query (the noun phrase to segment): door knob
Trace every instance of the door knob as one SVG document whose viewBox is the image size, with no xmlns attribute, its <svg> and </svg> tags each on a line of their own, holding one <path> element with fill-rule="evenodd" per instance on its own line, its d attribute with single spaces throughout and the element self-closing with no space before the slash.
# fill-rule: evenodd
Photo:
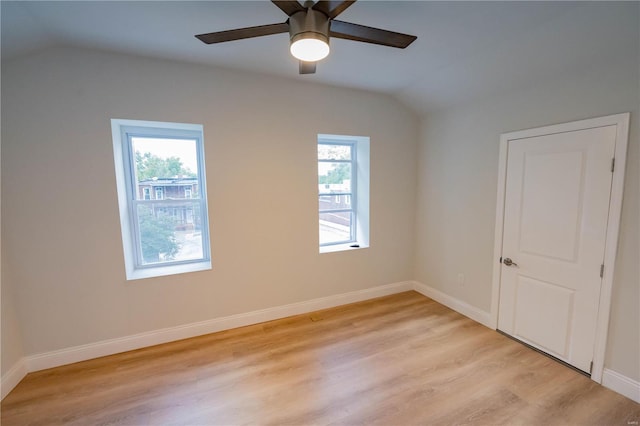
<svg viewBox="0 0 640 426">
<path fill-rule="evenodd" d="M 518 266 L 517 263 L 513 262 L 510 258 L 505 258 L 503 261 L 504 265 L 509 266 Z"/>
</svg>

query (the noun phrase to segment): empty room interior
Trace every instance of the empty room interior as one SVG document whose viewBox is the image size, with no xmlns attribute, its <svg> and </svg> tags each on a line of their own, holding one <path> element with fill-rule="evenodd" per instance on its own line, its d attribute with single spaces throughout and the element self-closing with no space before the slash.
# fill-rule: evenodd
<svg viewBox="0 0 640 426">
<path fill-rule="evenodd" d="M 637 425 L 640 419 L 640 2 L 240 1 L 49 2 L 1 1 L 1 420 L 3 425 L 52 424 L 387 424 L 578 424 Z"/>
</svg>

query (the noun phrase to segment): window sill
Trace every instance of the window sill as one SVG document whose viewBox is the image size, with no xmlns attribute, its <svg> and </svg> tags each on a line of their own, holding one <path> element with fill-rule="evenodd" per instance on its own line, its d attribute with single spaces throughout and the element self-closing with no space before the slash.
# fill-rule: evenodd
<svg viewBox="0 0 640 426">
<path fill-rule="evenodd" d="M 340 244 L 325 246 L 321 246 L 319 249 L 319 253 L 328 253 L 344 251 L 348 251 L 357 250 L 367 248 L 370 246 L 361 244 L 357 247 L 350 247 L 354 244 L 359 244 L 357 243 L 347 243 L 345 244 Z"/>
<path fill-rule="evenodd" d="M 208 270 L 212 269 L 210 261 L 203 261 L 201 262 L 191 263 L 169 266 L 163 266 L 139 269 L 135 269 L 131 271 L 127 271 L 127 280 L 134 280 L 171 275 Z"/>
</svg>

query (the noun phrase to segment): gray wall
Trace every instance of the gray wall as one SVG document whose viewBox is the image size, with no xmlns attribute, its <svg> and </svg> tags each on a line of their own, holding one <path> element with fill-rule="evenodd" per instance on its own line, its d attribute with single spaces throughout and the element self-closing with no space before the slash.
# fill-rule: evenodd
<svg viewBox="0 0 640 426">
<path fill-rule="evenodd" d="M 15 299 L 12 293 L 10 281 L 3 279 L 1 293 L 1 342 L 1 356 L 0 363 L 2 376 L 16 364 L 24 354 L 23 352 L 20 328 L 15 310 Z"/>
<path fill-rule="evenodd" d="M 2 85 L 2 213 L 3 265 L 12 265 L 3 276 L 3 285 L 12 284 L 26 356 L 128 335 L 412 279 L 413 265 L 417 148 L 419 121 L 410 111 L 388 96 L 199 66 L 75 49 L 53 49 L 3 64 Z M 204 125 L 213 269 L 208 271 L 126 282 L 115 183 L 110 118 L 200 123 Z M 316 137 L 318 133 L 370 136 L 371 140 L 370 248 L 340 253 L 318 254 Z"/>
<path fill-rule="evenodd" d="M 488 312 L 490 308 L 492 275 L 499 140 L 501 133 L 587 118 L 631 111 L 631 128 L 619 245 L 614 282 L 612 310 L 605 366 L 636 380 L 640 380 L 640 345 L 638 304 L 640 300 L 639 249 L 639 145 L 638 116 L 640 105 L 638 50 L 621 55 L 610 55 L 587 67 L 549 76 L 545 80 L 533 83 L 530 87 L 429 114 L 422 122 L 420 143 L 415 277 L 422 282 Z M 457 283 L 458 273 L 465 273 L 466 281 L 463 286 Z"/>
<path fill-rule="evenodd" d="M 8 280 L 4 281 L 3 278 L 8 269 L 0 264 L 0 301 L 0 323 L 1 327 L 0 332 L 1 337 L 0 344 L 0 374 L 4 376 L 5 373 L 15 366 L 23 355 L 22 340 L 20 333 L 20 329 L 15 310 L 15 300 L 13 294 L 13 287 Z M 0 238 L 0 259 L 2 251 L 2 242 Z"/>
</svg>

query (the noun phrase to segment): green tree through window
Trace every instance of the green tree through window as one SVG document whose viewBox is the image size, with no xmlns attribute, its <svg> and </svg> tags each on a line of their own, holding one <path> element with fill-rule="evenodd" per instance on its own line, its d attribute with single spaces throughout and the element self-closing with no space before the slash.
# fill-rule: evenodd
<svg viewBox="0 0 640 426">
<path fill-rule="evenodd" d="M 332 165 L 332 169 L 328 171 L 326 175 L 319 176 L 319 184 L 342 184 L 346 180 L 351 179 L 351 169 L 350 171 L 351 163 L 338 163 Z"/>
<path fill-rule="evenodd" d="M 139 215 L 139 221 L 141 240 L 141 246 L 143 259 L 145 263 L 155 263 L 161 260 L 171 260 L 178 253 L 180 246 L 176 239 L 174 231 L 175 227 L 175 222 L 170 216 L 162 213 L 154 214 L 151 207 L 145 206 L 140 206 Z"/>
<path fill-rule="evenodd" d="M 156 177 L 175 177 L 179 176 L 192 177 L 198 176 L 188 168 L 184 167 L 182 161 L 177 157 L 162 158 L 156 155 L 147 152 L 143 154 L 136 150 L 135 155 L 137 177 L 139 181 L 150 179 Z"/>
</svg>

